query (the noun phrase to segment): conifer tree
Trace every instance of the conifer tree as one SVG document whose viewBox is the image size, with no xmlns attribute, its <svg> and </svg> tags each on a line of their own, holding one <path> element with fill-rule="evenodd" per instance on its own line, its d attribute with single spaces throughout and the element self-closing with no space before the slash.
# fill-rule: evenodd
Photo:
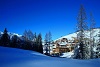
<svg viewBox="0 0 100 67">
<path fill-rule="evenodd" d="M 42 38 L 41 33 L 40 33 L 37 38 L 38 38 L 38 51 L 41 53 L 43 53 L 42 41 Z"/>
<path fill-rule="evenodd" d="M 86 44 L 84 44 L 84 37 L 85 35 L 84 30 L 87 30 L 87 27 L 86 18 L 87 20 L 86 15 L 83 5 L 81 5 L 80 8 L 79 13 L 77 19 L 77 31 L 79 31 L 78 35 L 79 33 L 78 37 L 79 43 L 78 47 L 79 46 L 78 54 L 77 52 L 77 57 L 75 58 L 82 59 L 86 59 L 87 57 L 87 50 L 84 48 L 86 48 Z"/>
<path fill-rule="evenodd" d="M 17 49 L 18 45 L 18 39 L 17 35 L 16 35 L 12 36 L 10 47 L 11 46 L 12 47 L 16 47 Z"/>
<path fill-rule="evenodd" d="M 93 35 L 95 31 L 93 30 L 95 27 L 96 22 L 95 21 L 93 16 L 91 12 L 90 15 L 90 58 L 94 58 L 94 54 L 93 50 L 94 44 L 94 36 Z"/>
<path fill-rule="evenodd" d="M 1 38 L 1 42 L 2 46 L 10 46 L 10 38 L 7 32 L 8 32 L 6 28 L 5 27 L 3 34 Z"/>
</svg>

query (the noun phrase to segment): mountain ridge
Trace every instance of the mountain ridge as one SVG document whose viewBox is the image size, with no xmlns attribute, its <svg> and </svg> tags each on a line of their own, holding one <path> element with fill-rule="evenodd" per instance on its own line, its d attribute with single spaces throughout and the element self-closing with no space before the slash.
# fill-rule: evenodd
<svg viewBox="0 0 100 67">
<path fill-rule="evenodd" d="M 75 32 L 70 34 L 69 34 L 58 38 L 54 40 L 54 42 L 58 40 L 63 38 L 67 38 L 68 40 L 72 40 L 74 36 L 76 39 L 79 32 Z M 94 28 L 96 29 L 92 29 L 92 33 L 94 38 L 97 39 L 98 39 L 98 36 L 100 32 L 100 28 Z M 90 30 L 85 30 L 84 34 L 85 32 L 85 35 L 86 33 L 85 38 L 90 38 Z"/>
</svg>

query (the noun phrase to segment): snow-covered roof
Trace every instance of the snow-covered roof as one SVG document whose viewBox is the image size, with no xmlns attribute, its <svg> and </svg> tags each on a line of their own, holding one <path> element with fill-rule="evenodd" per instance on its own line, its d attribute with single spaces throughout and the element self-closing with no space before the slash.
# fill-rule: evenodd
<svg viewBox="0 0 100 67">
<path fill-rule="evenodd" d="M 66 45 L 68 43 L 66 42 L 61 42 L 57 44 L 61 45 Z"/>
</svg>

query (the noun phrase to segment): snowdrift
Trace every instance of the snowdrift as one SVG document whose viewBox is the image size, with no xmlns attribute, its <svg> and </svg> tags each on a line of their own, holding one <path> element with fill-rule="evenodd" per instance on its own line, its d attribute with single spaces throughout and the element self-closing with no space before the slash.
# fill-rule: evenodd
<svg viewBox="0 0 100 67">
<path fill-rule="evenodd" d="M 59 57 L 67 58 L 71 58 L 73 54 L 74 56 L 74 53 L 72 52 L 66 52 L 68 53 L 64 53 Z"/>
<path fill-rule="evenodd" d="M 33 51 L 24 50 L 12 48 L 2 47 L 0 47 L 0 67 L 99 67 L 100 65 L 100 59 L 85 60 L 70 59 L 64 58 L 55 58 L 49 57 Z"/>
</svg>

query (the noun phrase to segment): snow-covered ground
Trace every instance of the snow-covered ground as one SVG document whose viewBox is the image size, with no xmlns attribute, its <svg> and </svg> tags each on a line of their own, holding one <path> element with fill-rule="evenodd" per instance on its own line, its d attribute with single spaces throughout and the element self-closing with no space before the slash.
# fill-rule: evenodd
<svg viewBox="0 0 100 67">
<path fill-rule="evenodd" d="M 0 47 L 0 67 L 99 67 L 100 65 L 100 59 L 86 60 L 81 60 L 73 59 L 61 58 L 57 58 L 49 57 L 33 51 L 24 50 L 12 48 L 2 47 Z"/>
<path fill-rule="evenodd" d="M 71 56 L 75 54 L 72 52 L 66 52 L 68 53 L 64 53 L 59 57 L 69 58 L 73 57 Z"/>
</svg>

